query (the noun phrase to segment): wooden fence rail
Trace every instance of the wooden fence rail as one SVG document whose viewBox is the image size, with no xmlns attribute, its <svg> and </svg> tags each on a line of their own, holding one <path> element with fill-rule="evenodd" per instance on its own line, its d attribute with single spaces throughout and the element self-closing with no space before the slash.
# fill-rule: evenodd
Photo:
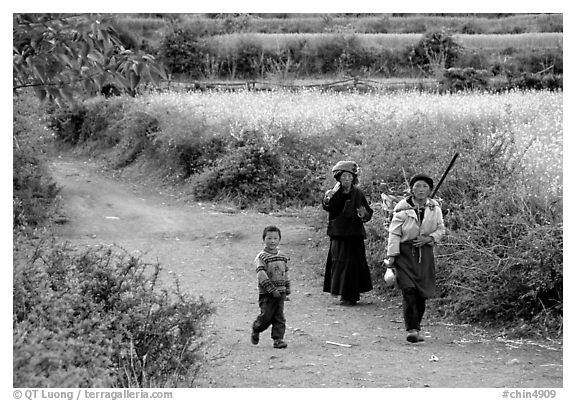
<svg viewBox="0 0 576 401">
<path fill-rule="evenodd" d="M 349 90 L 366 92 L 373 91 L 416 90 L 431 90 L 438 89 L 439 85 L 436 80 L 400 81 L 381 82 L 376 80 L 353 78 L 321 83 L 299 84 L 255 80 L 237 81 L 225 81 L 221 82 L 213 81 L 180 81 L 170 80 L 164 81 L 159 90 L 190 91 L 195 91 L 216 90 L 229 91 L 242 90 L 269 91 L 279 89 L 292 90 L 313 89 L 343 91 Z"/>
</svg>

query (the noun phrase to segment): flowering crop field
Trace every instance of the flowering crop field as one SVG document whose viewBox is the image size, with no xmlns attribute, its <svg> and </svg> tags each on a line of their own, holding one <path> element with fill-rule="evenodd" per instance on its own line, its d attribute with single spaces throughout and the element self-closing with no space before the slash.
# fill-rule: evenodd
<svg viewBox="0 0 576 401">
<path fill-rule="evenodd" d="M 173 93 L 144 95 L 136 100 L 136 107 L 156 117 L 161 123 L 159 135 L 173 142 L 191 135 L 231 136 L 239 139 L 246 131 L 262 132 L 272 147 L 284 135 L 326 137 L 327 149 L 335 138 L 345 139 L 353 137 L 364 143 L 364 147 L 352 154 L 370 167 L 368 153 L 378 153 L 378 146 L 397 146 L 397 153 L 405 152 L 407 144 L 438 158 L 448 161 L 454 151 L 460 152 L 464 163 L 465 157 L 477 157 L 476 148 L 480 147 L 489 154 L 499 150 L 505 153 L 504 161 L 517 169 L 518 175 L 523 181 L 527 193 L 562 195 L 563 92 L 535 91 L 516 91 L 498 94 L 477 93 L 439 94 L 407 92 L 363 94 L 351 93 L 329 93 L 311 90 L 297 92 L 283 91 L 261 92 L 246 91 L 232 92 Z M 474 148 L 466 147 L 472 138 Z"/>
</svg>

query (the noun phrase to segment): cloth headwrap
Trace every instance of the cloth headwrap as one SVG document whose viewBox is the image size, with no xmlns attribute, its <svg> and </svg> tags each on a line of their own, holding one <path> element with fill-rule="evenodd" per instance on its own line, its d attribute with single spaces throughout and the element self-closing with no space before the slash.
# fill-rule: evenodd
<svg viewBox="0 0 576 401">
<path fill-rule="evenodd" d="M 356 162 L 352 161 L 339 161 L 332 169 L 332 173 L 336 178 L 336 175 L 342 172 L 348 172 L 354 175 L 355 176 L 357 176 L 358 172 L 358 166 Z"/>
</svg>

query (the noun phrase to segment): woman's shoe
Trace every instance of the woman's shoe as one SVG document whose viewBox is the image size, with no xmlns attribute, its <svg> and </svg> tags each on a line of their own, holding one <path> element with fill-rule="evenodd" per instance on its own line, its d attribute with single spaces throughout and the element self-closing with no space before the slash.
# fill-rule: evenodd
<svg viewBox="0 0 576 401">
<path fill-rule="evenodd" d="M 357 304 L 357 301 L 353 301 L 343 298 L 341 298 L 340 301 L 340 305 L 347 306 L 352 306 Z"/>
<path fill-rule="evenodd" d="M 419 341 L 419 337 L 420 337 L 417 330 L 410 330 L 406 340 L 411 343 L 415 343 Z"/>
</svg>

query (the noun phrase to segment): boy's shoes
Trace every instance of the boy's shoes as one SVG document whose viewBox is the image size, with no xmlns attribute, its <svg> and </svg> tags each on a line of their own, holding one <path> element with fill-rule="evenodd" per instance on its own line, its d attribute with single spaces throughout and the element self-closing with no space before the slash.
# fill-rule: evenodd
<svg viewBox="0 0 576 401">
<path fill-rule="evenodd" d="M 253 331 L 251 335 L 251 342 L 253 345 L 257 345 L 259 342 L 259 333 Z"/>
<path fill-rule="evenodd" d="M 286 348 L 288 344 L 281 339 L 275 339 L 273 345 L 274 348 L 281 348 L 279 349 Z"/>
</svg>

